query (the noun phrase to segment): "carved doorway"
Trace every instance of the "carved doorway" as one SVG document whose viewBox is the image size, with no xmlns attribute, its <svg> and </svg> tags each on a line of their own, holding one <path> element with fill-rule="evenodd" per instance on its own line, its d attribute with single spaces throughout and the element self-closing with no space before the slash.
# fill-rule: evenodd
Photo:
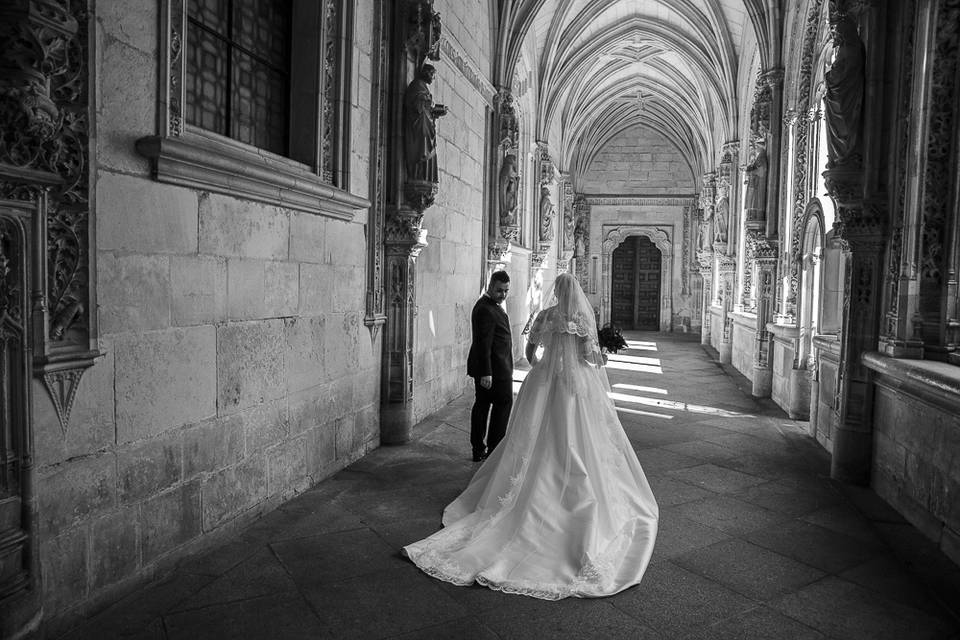
<svg viewBox="0 0 960 640">
<path fill-rule="evenodd" d="M 627 329 L 659 331 L 660 323 L 660 314 L 661 252 L 647 236 L 631 236 L 613 251 L 611 282 L 611 319 L 613 323 Z"/>
</svg>

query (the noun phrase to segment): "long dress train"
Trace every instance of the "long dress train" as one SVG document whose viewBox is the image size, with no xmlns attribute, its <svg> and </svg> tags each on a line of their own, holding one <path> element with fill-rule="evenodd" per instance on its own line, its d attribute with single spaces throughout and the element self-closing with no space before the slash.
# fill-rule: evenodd
<svg viewBox="0 0 960 640">
<path fill-rule="evenodd" d="M 604 370 L 586 363 L 582 356 L 583 337 L 576 333 L 548 332 L 543 335 L 544 359 L 531 369 L 519 391 L 505 437 L 473 477 L 465 491 L 443 510 L 443 530 L 403 548 L 407 556 L 427 574 L 460 586 L 476 582 L 496 590 L 554 600 L 569 597 L 597 597 L 611 595 L 639 582 L 650 560 L 657 531 L 658 507 L 649 485 L 607 394 L 609 387 Z M 541 330 L 549 321 L 550 308 L 537 318 Z"/>
</svg>

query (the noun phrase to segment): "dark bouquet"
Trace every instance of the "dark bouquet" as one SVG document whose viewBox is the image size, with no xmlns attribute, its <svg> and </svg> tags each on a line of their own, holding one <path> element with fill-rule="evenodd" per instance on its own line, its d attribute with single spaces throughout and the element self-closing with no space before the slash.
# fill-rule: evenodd
<svg viewBox="0 0 960 640">
<path fill-rule="evenodd" d="M 612 324 L 605 324 L 598 332 L 598 341 L 601 348 L 605 351 L 611 353 L 617 353 L 619 350 L 627 348 L 627 343 L 623 336 L 620 328 Z"/>
</svg>

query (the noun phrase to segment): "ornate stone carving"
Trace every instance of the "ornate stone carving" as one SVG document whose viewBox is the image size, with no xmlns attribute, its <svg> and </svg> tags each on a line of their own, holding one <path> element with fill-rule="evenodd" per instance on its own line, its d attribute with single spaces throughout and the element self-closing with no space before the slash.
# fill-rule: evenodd
<svg viewBox="0 0 960 640">
<path fill-rule="evenodd" d="M 407 48 L 419 66 L 428 58 L 435 61 L 440 59 L 440 46 L 442 34 L 442 28 L 440 14 L 433 10 L 433 0 L 423 0 L 412 3 L 408 11 L 408 35 L 406 43 Z"/>
<path fill-rule="evenodd" d="M 539 239 L 541 243 L 547 244 L 553 241 L 555 237 L 555 227 L 554 223 L 555 211 L 551 198 L 550 189 L 546 186 L 542 186 L 540 192 L 539 215 Z"/>
<path fill-rule="evenodd" d="M 926 140 L 926 172 L 924 176 L 924 194 L 922 227 L 922 250 L 919 263 L 922 313 L 942 315 L 941 290 L 949 268 L 947 262 L 951 242 L 948 221 L 952 208 L 951 191 L 956 185 L 956 167 L 953 163 L 957 115 L 956 110 L 958 87 L 957 70 L 960 63 L 960 38 L 957 27 L 960 22 L 960 0 L 944 0 L 938 10 L 934 55 L 929 103 L 930 112 Z"/>
<path fill-rule="evenodd" d="M 563 230 L 563 242 L 562 244 L 564 252 L 572 255 L 575 250 L 575 237 L 576 215 L 574 209 L 574 193 L 572 184 L 568 178 L 563 180 L 562 187 Z"/>
<path fill-rule="evenodd" d="M 764 137 L 755 137 L 751 142 L 750 160 L 744 169 L 745 199 L 744 204 L 747 228 L 761 228 L 765 223 L 767 179 L 768 163 Z"/>
<path fill-rule="evenodd" d="M 507 89 L 501 89 L 495 97 L 495 105 L 499 118 L 499 135 L 500 145 L 511 150 L 518 148 L 519 132 L 519 119 L 512 92 Z"/>
<path fill-rule="evenodd" d="M 517 225 L 517 213 L 519 185 L 519 174 L 517 160 L 515 154 L 507 154 L 503 159 L 499 174 L 498 186 L 499 206 L 499 223 L 501 228 Z"/>
<path fill-rule="evenodd" d="M 590 207 L 583 195 L 575 195 L 574 200 L 574 205 L 576 220 L 574 232 L 575 245 L 574 254 L 576 261 L 576 277 L 585 291 L 589 290 L 588 286 L 589 272 L 588 262 L 590 253 Z"/>
<path fill-rule="evenodd" d="M 631 196 L 588 196 L 584 196 L 586 204 L 600 206 L 610 205 L 633 206 L 690 206 L 698 204 L 696 198 L 692 197 Z"/>
<path fill-rule="evenodd" d="M 530 265 L 531 269 L 537 269 L 542 268 L 546 258 L 548 251 L 544 250 L 533 250 L 530 255 Z"/>
<path fill-rule="evenodd" d="M 538 141 L 537 145 L 539 153 L 538 161 L 539 165 L 539 181 L 541 185 L 545 185 L 553 183 L 556 179 L 556 170 L 555 165 L 549 153 L 546 143 Z"/>
<path fill-rule="evenodd" d="M 367 286 L 364 322 L 375 338 L 386 317 L 384 294 L 384 240 L 387 200 L 385 185 L 387 168 L 384 161 L 388 148 L 386 114 L 390 84 L 389 63 L 389 35 L 390 28 L 389 13 L 381 3 L 377 3 L 374 9 L 373 72 L 370 134 L 371 152 L 370 208 L 368 215 L 367 254 Z"/>
<path fill-rule="evenodd" d="M 688 206 L 683 208 L 682 221 L 682 237 L 681 270 L 681 295 L 690 295 L 689 270 L 691 243 L 691 239 L 693 208 Z"/>
<path fill-rule="evenodd" d="M 495 104 L 496 89 L 485 77 L 458 43 L 444 35 L 440 37 L 440 50 L 445 56 L 446 61 L 451 63 L 486 101 L 490 106 Z"/>
<path fill-rule="evenodd" d="M 99 354 L 90 347 L 97 337 L 91 333 L 90 314 L 94 307 L 89 269 L 89 169 L 87 42 L 88 15 L 85 1 L 57 2 L 50 0 L 12 3 L 0 10 L 0 35 L 5 45 L 0 53 L 0 116 L 5 124 L 0 132 L 0 198 L 27 201 L 34 210 L 32 254 L 33 303 L 30 312 L 33 374 L 46 378 L 69 370 L 75 383 Z M 75 384 L 63 391 L 48 385 L 63 430 L 67 429 Z"/>
</svg>

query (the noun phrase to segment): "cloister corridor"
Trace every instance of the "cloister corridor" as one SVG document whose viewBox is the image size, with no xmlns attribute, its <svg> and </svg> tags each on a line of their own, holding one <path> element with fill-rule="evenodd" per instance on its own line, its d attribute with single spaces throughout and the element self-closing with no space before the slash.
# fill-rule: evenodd
<svg viewBox="0 0 960 640">
<path fill-rule="evenodd" d="M 607 369 L 621 421 L 650 480 L 661 509 L 660 529 L 653 560 L 641 584 L 607 599 L 549 602 L 472 587 L 456 587 L 427 577 L 399 554 L 399 548 L 436 530 L 443 507 L 459 493 L 478 465 L 469 461 L 469 410 L 473 395 L 468 392 L 418 424 L 411 445 L 381 447 L 201 554 L 184 558 L 172 573 L 132 593 L 63 638 L 141 638 L 145 639 L 266 638 L 526 639 L 547 638 L 878 640 L 960 639 L 960 569 L 870 490 L 831 481 L 828 454 L 806 434 L 807 423 L 788 419 L 771 401 L 751 398 L 748 382 L 690 334 L 628 333 L 629 349 L 611 357 Z"/>
</svg>

